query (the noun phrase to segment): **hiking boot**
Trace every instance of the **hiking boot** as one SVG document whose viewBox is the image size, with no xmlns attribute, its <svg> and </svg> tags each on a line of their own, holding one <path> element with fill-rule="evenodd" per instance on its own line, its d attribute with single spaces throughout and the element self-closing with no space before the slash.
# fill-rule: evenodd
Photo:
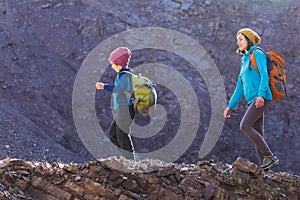
<svg viewBox="0 0 300 200">
<path fill-rule="evenodd" d="M 262 165 L 260 167 L 263 169 L 267 169 L 274 165 L 274 164 L 278 163 L 279 159 L 274 155 L 272 156 L 264 156 Z"/>
</svg>

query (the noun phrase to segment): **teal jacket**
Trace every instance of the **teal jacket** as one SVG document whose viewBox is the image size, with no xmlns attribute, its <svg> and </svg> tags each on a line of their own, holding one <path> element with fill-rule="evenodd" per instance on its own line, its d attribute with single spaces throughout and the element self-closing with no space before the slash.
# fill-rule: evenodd
<svg viewBox="0 0 300 200">
<path fill-rule="evenodd" d="M 272 100 L 272 93 L 269 86 L 269 73 L 268 75 L 266 56 L 261 50 L 256 50 L 254 54 L 258 68 L 258 72 L 257 73 L 250 62 L 250 53 L 258 46 L 252 46 L 247 54 L 243 55 L 241 59 L 240 70 L 235 90 L 228 104 L 228 108 L 232 109 L 236 106 L 243 96 L 244 96 L 249 106 L 258 96 L 262 96 L 265 100 Z"/>
</svg>

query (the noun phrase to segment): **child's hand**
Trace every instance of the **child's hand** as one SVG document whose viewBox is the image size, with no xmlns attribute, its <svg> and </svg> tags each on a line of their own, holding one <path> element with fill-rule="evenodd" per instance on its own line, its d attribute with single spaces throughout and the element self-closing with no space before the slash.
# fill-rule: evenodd
<svg viewBox="0 0 300 200">
<path fill-rule="evenodd" d="M 103 90 L 104 88 L 104 83 L 100 82 L 97 82 L 96 84 L 96 88 L 99 90 Z"/>
</svg>

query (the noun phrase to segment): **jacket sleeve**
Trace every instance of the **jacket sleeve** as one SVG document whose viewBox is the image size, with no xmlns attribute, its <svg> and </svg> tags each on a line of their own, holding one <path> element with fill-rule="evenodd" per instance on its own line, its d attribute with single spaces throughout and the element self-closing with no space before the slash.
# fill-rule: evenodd
<svg viewBox="0 0 300 200">
<path fill-rule="evenodd" d="M 130 92 L 130 79 L 129 75 L 125 74 L 120 74 L 120 76 L 118 82 L 115 86 L 113 92 L 121 94 L 124 93 L 125 90 L 129 92 Z"/>
<path fill-rule="evenodd" d="M 236 87 L 234 92 L 231 98 L 227 107 L 231 109 L 231 110 L 234 109 L 234 108 L 238 103 L 243 96 L 243 85 L 240 75 L 238 78 Z"/>
<path fill-rule="evenodd" d="M 104 90 L 106 90 L 112 92 L 113 92 L 113 91 L 115 87 L 115 85 L 113 84 L 105 84 L 104 86 Z"/>
<path fill-rule="evenodd" d="M 130 92 L 130 77 L 128 75 L 121 73 L 123 74 L 119 74 L 118 80 L 113 84 L 105 84 L 104 86 L 104 90 L 117 93 L 122 93 L 126 90 Z"/>
<path fill-rule="evenodd" d="M 269 87 L 269 76 L 267 68 L 267 63 L 266 56 L 262 51 L 258 50 L 254 52 L 254 54 L 255 58 L 259 73 L 260 73 L 260 78 L 261 76 L 260 82 L 258 94 L 258 96 L 262 96 L 264 99 L 266 96 L 266 94 Z"/>
</svg>

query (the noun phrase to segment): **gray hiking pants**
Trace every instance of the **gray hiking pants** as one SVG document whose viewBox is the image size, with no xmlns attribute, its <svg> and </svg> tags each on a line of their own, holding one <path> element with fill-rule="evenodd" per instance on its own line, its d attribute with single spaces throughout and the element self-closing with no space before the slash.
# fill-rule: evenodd
<svg viewBox="0 0 300 200">
<path fill-rule="evenodd" d="M 112 123 L 109 128 L 109 137 L 112 143 L 116 145 L 121 151 L 123 156 L 128 159 L 133 159 L 133 151 L 134 149 L 131 138 L 130 133 L 131 132 L 130 127 L 132 125 L 135 115 L 134 107 L 130 106 L 128 107 L 120 107 L 117 111 L 114 121 Z"/>
<path fill-rule="evenodd" d="M 240 125 L 240 129 L 255 145 L 256 150 L 259 161 L 261 164 L 263 156 L 265 156 L 271 153 L 271 151 L 264 139 L 264 113 L 270 106 L 272 101 L 266 100 L 265 99 L 264 106 L 260 108 L 256 108 L 255 105 L 255 101 L 252 102 L 249 106 L 241 121 Z"/>
</svg>

